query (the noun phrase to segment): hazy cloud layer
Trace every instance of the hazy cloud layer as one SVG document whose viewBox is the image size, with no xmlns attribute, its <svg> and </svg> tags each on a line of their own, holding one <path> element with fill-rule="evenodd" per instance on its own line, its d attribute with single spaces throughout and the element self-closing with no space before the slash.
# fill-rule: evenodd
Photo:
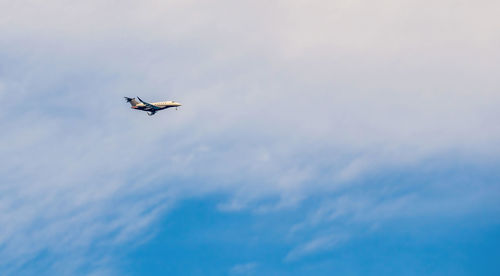
<svg viewBox="0 0 500 276">
<path fill-rule="evenodd" d="M 408 205 L 423 204 L 423 214 L 450 211 L 435 207 L 433 199 L 425 201 L 413 190 L 383 201 L 381 192 L 363 196 L 349 192 L 352 185 L 378 185 L 358 181 L 367 175 L 403 168 L 417 168 L 430 160 L 456 159 L 479 166 L 497 161 L 500 153 L 499 92 L 500 36 L 495 27 L 500 24 L 496 12 L 500 7 L 499 1 L 388 1 L 359 1 L 219 1 L 215 3 L 188 1 L 90 1 L 75 4 L 65 1 L 0 1 L 0 96 L 3 101 L 0 117 L 4 131 L 0 137 L 0 168 L 3 178 L 0 188 L 0 266 L 13 273 L 45 251 L 54 255 L 53 270 L 88 268 L 89 258 L 101 258 L 86 250 L 95 246 L 108 249 L 124 241 L 143 242 L 147 227 L 176 202 L 188 197 L 220 193 L 229 194 L 229 201 L 220 203 L 221 211 L 250 210 L 263 213 L 294 206 L 308 198 L 335 192 L 335 197 L 322 203 L 309 219 L 290 231 L 320 223 L 332 224 L 339 215 L 371 222 L 404 214 Z M 130 110 L 120 97 L 140 95 L 144 100 L 173 99 L 185 104 L 180 111 L 164 111 L 152 117 Z M 498 191 L 497 185 L 478 183 L 469 191 L 451 198 L 478 208 L 491 208 Z M 329 231 L 299 245 L 283 258 L 292 260 L 315 251 L 331 249 L 340 239 Z M 67 254 L 77 254 L 79 261 L 66 267 L 54 259 Z M 105 261 L 88 271 L 109 268 Z M 431 192 L 444 186 L 425 186 Z"/>
</svg>

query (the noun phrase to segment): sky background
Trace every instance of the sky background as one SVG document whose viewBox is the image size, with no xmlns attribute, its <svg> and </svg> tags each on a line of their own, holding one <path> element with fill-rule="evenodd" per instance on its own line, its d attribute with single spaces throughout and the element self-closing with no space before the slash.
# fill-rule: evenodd
<svg viewBox="0 0 500 276">
<path fill-rule="evenodd" d="M 500 70 L 500 2 L 492 0 L 454 1 L 381 0 L 377 1 L 342 0 L 210 1 L 111 1 L 26 1 L 0 0 L 0 126 L 0 275 L 499 275 L 500 245 L 500 85 L 498 81 Z M 131 109 L 122 96 L 138 96 L 147 101 L 177 100 L 184 105 L 178 110 L 165 110 L 151 117 Z"/>
</svg>

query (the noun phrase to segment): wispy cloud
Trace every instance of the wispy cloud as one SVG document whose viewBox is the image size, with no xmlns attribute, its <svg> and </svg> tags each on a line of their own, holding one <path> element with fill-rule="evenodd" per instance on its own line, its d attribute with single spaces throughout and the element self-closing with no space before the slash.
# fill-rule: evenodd
<svg viewBox="0 0 500 276">
<path fill-rule="evenodd" d="M 383 201 L 384 192 L 360 196 L 355 187 L 392 190 L 396 184 L 383 185 L 360 181 L 378 173 L 406 167 L 413 168 L 451 157 L 479 165 L 499 158 L 500 151 L 498 72 L 500 61 L 496 31 L 498 3 L 493 1 L 453 4 L 446 0 L 424 5 L 419 2 L 389 0 L 370 4 L 360 1 L 277 1 L 272 4 L 256 1 L 205 3 L 194 1 L 143 1 L 139 4 L 92 1 L 83 3 L 22 1 L 0 2 L 0 61 L 0 84 L 2 132 L 0 136 L 0 172 L 3 178 L 0 187 L 0 266 L 13 273 L 44 252 L 59 256 L 82 251 L 80 267 L 88 264 L 85 258 L 95 258 L 88 248 L 140 240 L 147 228 L 181 199 L 223 192 L 230 198 L 219 205 L 222 211 L 250 210 L 263 213 L 299 206 L 302 201 L 321 195 L 332 195 L 301 226 L 310 227 L 345 216 L 352 221 L 371 221 L 401 214 L 416 202 L 429 213 L 440 208 L 437 196 L 425 201 L 411 190 Z M 167 112 L 151 118 L 127 109 L 120 97 L 141 94 L 145 99 L 172 98 L 185 104 L 180 112 Z M 338 239 L 323 233 L 292 250 L 286 259 L 293 259 L 336 246 Z M 500 191 L 494 187 L 478 182 L 474 200 L 465 192 L 449 199 L 474 204 Z M 54 268 L 65 267 L 59 261 L 53 257 Z M 426 191 L 435 192 L 435 184 Z"/>
<path fill-rule="evenodd" d="M 255 268 L 259 265 L 255 262 L 249 262 L 251 263 L 238 264 L 234 266 L 230 269 L 230 274 L 233 275 L 253 275 Z"/>
<path fill-rule="evenodd" d="M 287 254 L 284 261 L 294 261 L 305 256 L 323 251 L 330 250 L 334 247 L 339 243 L 347 239 L 347 236 L 339 234 L 330 235 L 318 237 L 314 239 L 296 247 Z"/>
</svg>

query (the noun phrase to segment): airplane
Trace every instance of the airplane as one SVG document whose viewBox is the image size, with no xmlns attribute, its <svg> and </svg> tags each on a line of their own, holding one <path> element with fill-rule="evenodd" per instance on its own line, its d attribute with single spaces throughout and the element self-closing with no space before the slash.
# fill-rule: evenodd
<svg viewBox="0 0 500 276">
<path fill-rule="evenodd" d="M 142 100 L 141 98 L 137 97 L 139 99 L 140 103 L 135 100 L 135 98 L 123 97 L 125 98 L 127 102 L 131 104 L 131 108 L 134 109 L 143 111 L 147 111 L 149 116 L 153 115 L 158 111 L 173 107 L 177 108 L 182 105 L 178 102 L 172 101 L 156 102 L 152 103 L 148 103 Z"/>
</svg>

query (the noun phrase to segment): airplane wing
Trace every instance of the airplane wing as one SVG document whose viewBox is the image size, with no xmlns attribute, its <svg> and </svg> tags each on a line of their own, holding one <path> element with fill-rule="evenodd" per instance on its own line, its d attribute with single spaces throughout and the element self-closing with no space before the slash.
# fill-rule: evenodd
<svg viewBox="0 0 500 276">
<path fill-rule="evenodd" d="M 161 108 L 151 104 L 144 101 L 138 97 L 136 98 L 140 99 L 138 100 L 148 107 L 153 110 L 160 110 Z"/>
</svg>

